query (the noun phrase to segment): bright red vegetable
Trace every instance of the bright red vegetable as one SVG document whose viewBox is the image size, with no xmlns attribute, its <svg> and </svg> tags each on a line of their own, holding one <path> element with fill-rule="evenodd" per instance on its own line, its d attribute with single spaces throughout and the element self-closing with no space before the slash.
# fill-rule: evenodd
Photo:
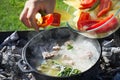
<svg viewBox="0 0 120 80">
<path fill-rule="evenodd" d="M 113 17 L 113 15 L 110 15 L 110 16 L 106 18 L 103 20 L 102 20 L 99 22 L 93 25 L 88 28 L 87 29 L 87 30 L 91 30 L 99 27 L 106 23 L 106 22 L 112 18 L 112 20 L 101 28 L 95 31 L 97 33 L 104 33 L 109 31 L 112 30 L 117 27 L 118 23 L 118 22 L 117 18 Z"/>
<path fill-rule="evenodd" d="M 99 17 L 104 15 L 105 14 L 110 10 L 112 3 L 112 1 L 110 0 L 100 0 L 99 11 L 97 16 Z"/>
<path fill-rule="evenodd" d="M 42 16 L 43 21 L 42 24 L 39 24 L 39 27 L 43 27 L 44 28 L 51 24 L 53 21 L 53 14 L 48 14 L 44 16 Z"/>
<path fill-rule="evenodd" d="M 114 16 L 112 15 L 110 15 L 110 16 L 102 20 L 98 23 L 89 27 L 89 28 L 86 29 L 89 30 L 97 28 L 102 25 Z"/>
<path fill-rule="evenodd" d="M 94 32 L 99 33 L 103 33 L 108 32 L 114 29 L 118 26 L 118 22 L 117 18 L 112 15 L 114 14 L 112 14 L 109 16 L 102 19 L 98 21 L 98 19 L 94 20 L 93 21 L 89 13 L 89 12 L 81 12 L 79 19 L 77 22 L 77 27 L 79 31 L 85 31 L 94 29 L 102 26 L 102 28 L 100 28 Z M 98 2 L 95 0 L 82 0 L 82 4 L 81 2 L 82 7 L 79 9 L 86 9 L 91 7 L 96 3 L 96 5 L 99 5 L 98 6 L 99 10 L 97 16 L 100 17 L 106 15 L 104 14 L 108 14 L 106 13 L 110 10 L 112 3 L 112 1 L 110 0 L 100 0 L 100 4 L 99 1 L 98 4 L 96 2 Z M 108 20 L 109 22 L 106 24 L 105 24 Z"/>
<path fill-rule="evenodd" d="M 80 9 L 84 9 L 92 7 L 93 5 L 97 0 L 81 0 L 81 5 Z"/>
<path fill-rule="evenodd" d="M 95 20 L 91 20 L 91 17 L 89 13 L 87 12 L 81 12 L 79 19 L 77 23 L 78 29 L 80 31 L 86 31 L 86 29 L 94 24 L 95 24 L 99 21 Z"/>
<path fill-rule="evenodd" d="M 101 28 L 94 32 L 99 33 L 103 33 L 113 30 L 117 27 L 119 22 L 118 22 L 117 18 L 114 17 L 111 21 L 102 28 Z"/>
<path fill-rule="evenodd" d="M 57 13 L 53 13 L 53 20 L 51 24 L 49 25 L 56 26 L 60 26 L 61 16 L 61 14 Z"/>
<path fill-rule="evenodd" d="M 82 21 L 78 21 L 77 26 L 78 26 L 78 30 L 81 31 L 86 31 L 86 29 L 95 24 L 99 22 L 100 21 L 92 20 L 86 20 Z"/>
<path fill-rule="evenodd" d="M 87 12 L 81 12 L 79 19 L 79 21 L 82 20 L 80 21 L 86 20 L 90 20 L 91 18 L 90 14 Z"/>
<path fill-rule="evenodd" d="M 60 21 L 61 15 L 58 13 L 51 13 L 53 14 L 48 14 L 44 16 L 40 17 L 42 18 L 42 23 L 37 25 L 40 27 L 43 27 L 44 28 L 50 25 L 53 26 L 59 26 L 60 25 Z M 39 20 L 38 19 L 38 21 L 39 21 Z"/>
</svg>

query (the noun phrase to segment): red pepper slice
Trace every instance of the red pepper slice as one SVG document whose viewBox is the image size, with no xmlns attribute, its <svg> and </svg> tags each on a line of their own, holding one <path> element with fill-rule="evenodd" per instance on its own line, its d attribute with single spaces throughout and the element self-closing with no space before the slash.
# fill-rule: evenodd
<svg viewBox="0 0 120 80">
<path fill-rule="evenodd" d="M 109 16 L 103 20 L 102 20 L 98 23 L 89 27 L 89 28 L 86 29 L 89 30 L 97 28 L 102 25 L 106 22 L 111 18 L 114 16 L 112 15 Z"/>
<path fill-rule="evenodd" d="M 53 13 L 53 20 L 51 24 L 49 25 L 56 26 L 60 26 L 61 16 L 61 14 L 57 13 Z"/>
<path fill-rule="evenodd" d="M 42 17 L 43 18 L 43 22 L 40 26 L 39 24 L 39 27 L 43 27 L 44 28 L 51 24 L 52 23 L 54 18 L 53 19 L 53 14 L 48 14 Z"/>
<path fill-rule="evenodd" d="M 80 21 L 80 19 L 77 23 L 78 29 L 80 31 L 86 31 L 86 29 L 95 24 L 99 22 L 100 21 L 94 20 L 88 20 Z"/>
<path fill-rule="evenodd" d="M 78 29 L 80 31 L 84 31 L 89 27 L 92 25 L 97 23 L 99 21 L 93 20 L 91 20 L 91 17 L 89 13 L 87 12 L 81 12 L 79 19 L 77 23 Z"/>
<path fill-rule="evenodd" d="M 97 0 L 81 0 L 81 4 L 82 8 L 81 6 L 80 9 L 84 9 L 92 7 L 93 5 Z"/>
<path fill-rule="evenodd" d="M 99 22 L 93 25 L 86 29 L 89 30 L 94 29 L 99 27 L 105 23 L 112 18 L 112 20 L 101 28 L 95 31 L 97 33 L 104 33 L 109 31 L 112 30 L 117 27 L 118 23 L 118 22 L 117 18 L 113 17 L 113 15 L 110 15 L 110 16 L 106 18 L 103 20 L 102 20 Z"/>
<path fill-rule="evenodd" d="M 81 12 L 79 20 L 83 21 L 84 20 L 90 20 L 91 18 L 90 14 L 87 12 Z"/>
<path fill-rule="evenodd" d="M 104 15 L 105 14 L 110 10 L 112 3 L 112 1 L 110 0 L 100 0 L 100 2 L 99 11 L 97 16 L 99 17 Z"/>
<path fill-rule="evenodd" d="M 42 24 L 39 25 L 39 27 L 43 27 L 44 28 L 50 25 L 55 26 L 59 26 L 60 24 L 61 15 L 58 13 L 54 13 L 52 14 L 48 14 L 44 16 L 42 16 L 43 21 Z"/>
<path fill-rule="evenodd" d="M 99 33 L 103 33 L 108 32 L 115 29 L 118 25 L 118 21 L 117 18 L 114 17 L 111 21 L 102 28 L 101 28 L 94 32 Z"/>
</svg>

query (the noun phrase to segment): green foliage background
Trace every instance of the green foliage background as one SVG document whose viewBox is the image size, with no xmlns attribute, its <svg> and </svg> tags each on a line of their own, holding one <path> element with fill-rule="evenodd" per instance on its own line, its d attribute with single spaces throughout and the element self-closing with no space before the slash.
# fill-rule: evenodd
<svg viewBox="0 0 120 80">
<path fill-rule="evenodd" d="M 21 30 L 26 30 L 27 28 L 23 25 L 19 19 L 19 16 L 24 6 L 24 4 L 26 0 L 1 0 L 0 3 L 0 31 L 6 31 Z"/>
</svg>

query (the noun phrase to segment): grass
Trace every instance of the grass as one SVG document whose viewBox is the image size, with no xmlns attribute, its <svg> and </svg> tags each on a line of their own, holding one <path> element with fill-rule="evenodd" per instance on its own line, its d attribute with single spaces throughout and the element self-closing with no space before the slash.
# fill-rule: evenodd
<svg viewBox="0 0 120 80">
<path fill-rule="evenodd" d="M 24 6 L 24 4 L 26 0 L 1 0 L 0 3 L 0 19 L 1 17 L 0 22 L 0 31 L 6 31 L 21 30 L 26 30 L 27 28 L 23 25 L 19 19 L 19 16 Z"/>
<path fill-rule="evenodd" d="M 1 0 L 0 3 L 0 31 L 7 31 L 22 30 L 30 30 L 25 26 L 24 26 L 22 22 L 19 20 L 19 16 L 23 8 L 26 1 L 27 0 Z M 68 8 L 64 6 L 67 6 L 63 4 L 62 0 L 57 0 L 56 8 L 59 9 L 67 10 L 65 9 Z M 65 25 L 63 22 L 61 25 Z"/>
</svg>

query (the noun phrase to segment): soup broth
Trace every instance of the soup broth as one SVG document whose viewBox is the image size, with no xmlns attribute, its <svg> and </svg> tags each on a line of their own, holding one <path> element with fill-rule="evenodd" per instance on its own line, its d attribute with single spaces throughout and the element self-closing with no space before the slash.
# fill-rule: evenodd
<svg viewBox="0 0 120 80">
<path fill-rule="evenodd" d="M 42 53 L 45 60 L 41 65 L 37 67 L 38 71 L 41 73 L 52 76 L 57 76 L 62 77 L 69 76 L 73 75 L 78 74 L 87 70 L 93 66 L 99 58 L 99 54 L 100 55 L 96 48 L 92 43 L 92 42 L 87 40 L 83 40 L 78 38 L 78 39 L 74 41 L 75 40 L 69 40 L 65 42 L 62 46 L 57 45 L 53 46 L 53 51 L 51 52 L 44 52 Z"/>
</svg>

